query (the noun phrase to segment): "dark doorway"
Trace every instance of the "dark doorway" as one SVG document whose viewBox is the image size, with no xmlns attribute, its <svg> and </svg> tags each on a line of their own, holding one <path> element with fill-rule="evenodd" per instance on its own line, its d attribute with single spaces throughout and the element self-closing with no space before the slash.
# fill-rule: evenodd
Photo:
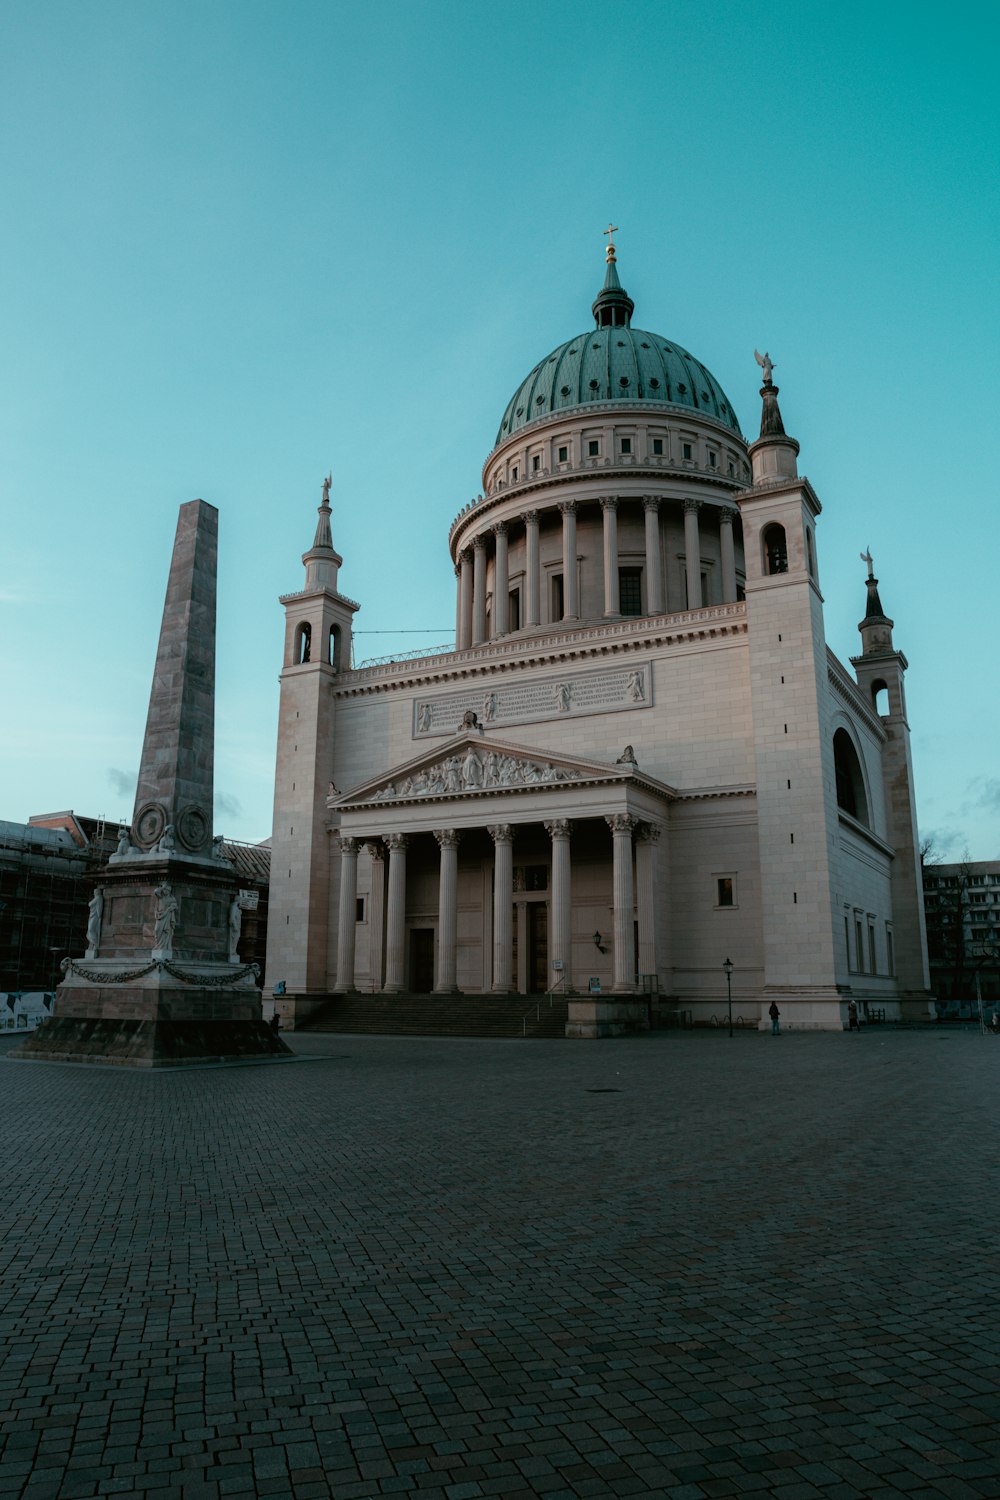
<svg viewBox="0 0 1000 1500">
<path fill-rule="evenodd" d="M 548 987 L 548 909 L 546 901 L 528 902 L 526 906 L 528 926 L 528 989 L 530 993 L 544 993 Z"/>
<path fill-rule="evenodd" d="M 410 933 L 410 990 L 416 993 L 431 993 L 434 983 L 434 930 L 430 928 L 413 928 Z"/>
</svg>

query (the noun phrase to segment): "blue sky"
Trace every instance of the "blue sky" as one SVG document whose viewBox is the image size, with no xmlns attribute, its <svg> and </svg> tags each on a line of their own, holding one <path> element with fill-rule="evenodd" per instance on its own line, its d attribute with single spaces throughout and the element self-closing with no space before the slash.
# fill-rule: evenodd
<svg viewBox="0 0 1000 1500">
<path fill-rule="evenodd" d="M 333 469 L 334 538 L 345 559 L 340 584 L 363 608 L 357 657 L 443 642 L 453 634 L 454 590 L 445 537 L 454 514 L 475 493 L 508 395 L 541 355 L 589 325 L 609 218 L 619 225 L 619 272 L 637 305 L 635 321 L 686 346 L 716 374 L 751 437 L 760 418 L 754 346 L 771 350 L 786 424 L 824 506 L 818 538 L 828 640 L 842 660 L 857 649 L 866 573 L 857 554 L 870 544 L 897 644 L 904 652 L 921 827 L 948 857 L 995 858 L 1000 848 L 995 582 L 1000 344 L 997 64 L 986 5 L 662 3 L 355 4 L 5 0 L 0 17 L 0 145 L 5 165 L 0 261 L 5 307 L 0 325 L 0 704 L 0 818 L 58 809 L 129 816 L 177 506 L 198 495 L 220 507 L 217 827 L 247 840 L 269 834 L 283 594 L 299 588 L 324 474 Z"/>
</svg>

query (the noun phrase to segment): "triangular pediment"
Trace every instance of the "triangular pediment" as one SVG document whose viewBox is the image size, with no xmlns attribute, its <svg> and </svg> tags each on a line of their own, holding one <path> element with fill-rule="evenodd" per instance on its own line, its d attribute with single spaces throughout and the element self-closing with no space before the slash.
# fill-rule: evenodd
<svg viewBox="0 0 1000 1500">
<path fill-rule="evenodd" d="M 342 797 L 329 799 L 328 806 L 346 809 L 373 804 L 425 801 L 460 796 L 474 796 L 563 785 L 626 781 L 639 773 L 635 762 L 625 758 L 612 765 L 496 740 L 475 731 L 462 732 L 448 743 L 439 745 L 375 778 L 370 779 Z"/>
</svg>

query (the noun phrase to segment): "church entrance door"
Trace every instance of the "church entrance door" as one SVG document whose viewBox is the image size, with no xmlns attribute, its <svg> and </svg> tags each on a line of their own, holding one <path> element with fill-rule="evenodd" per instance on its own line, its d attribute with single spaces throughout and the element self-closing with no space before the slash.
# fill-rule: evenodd
<svg viewBox="0 0 1000 1500">
<path fill-rule="evenodd" d="M 527 903 L 528 935 L 528 988 L 530 993 L 544 993 L 548 987 L 548 907 L 545 901 Z"/>
<path fill-rule="evenodd" d="M 434 983 L 434 928 L 413 928 L 410 933 L 410 990 L 415 993 L 431 993 Z"/>
</svg>

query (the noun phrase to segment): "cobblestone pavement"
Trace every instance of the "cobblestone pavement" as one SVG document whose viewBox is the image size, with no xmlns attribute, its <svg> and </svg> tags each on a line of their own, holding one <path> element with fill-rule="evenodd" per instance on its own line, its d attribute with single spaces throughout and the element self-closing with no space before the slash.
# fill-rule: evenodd
<svg viewBox="0 0 1000 1500">
<path fill-rule="evenodd" d="M 999 1496 L 997 1088 L 1000 1040 L 970 1035 L 870 1030 L 859 1036 L 674 1035 L 599 1044 L 298 1037 L 296 1063 L 149 1075 L 0 1060 L 3 1131 L 0 1285 L 0 1499 L 105 1495 L 420 1497 L 574 1500 L 578 1497 L 966 1497 Z"/>
</svg>

